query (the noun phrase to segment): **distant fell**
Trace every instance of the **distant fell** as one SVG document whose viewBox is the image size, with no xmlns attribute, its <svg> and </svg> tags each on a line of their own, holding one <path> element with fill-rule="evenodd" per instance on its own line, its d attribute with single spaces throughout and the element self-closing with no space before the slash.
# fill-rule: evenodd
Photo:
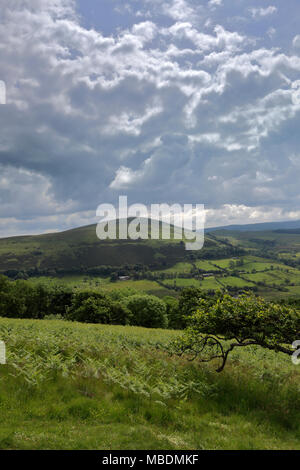
<svg viewBox="0 0 300 470">
<path fill-rule="evenodd" d="M 258 223 L 249 224 L 233 225 L 220 226 L 208 228 L 204 229 L 207 233 L 216 231 L 220 230 L 239 231 L 263 231 L 286 230 L 295 230 L 300 229 L 300 219 L 295 221 L 272 222 Z"/>
</svg>

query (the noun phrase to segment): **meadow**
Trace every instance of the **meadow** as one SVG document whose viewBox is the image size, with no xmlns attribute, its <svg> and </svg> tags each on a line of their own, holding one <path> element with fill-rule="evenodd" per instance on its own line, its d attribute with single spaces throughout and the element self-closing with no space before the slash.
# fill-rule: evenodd
<svg viewBox="0 0 300 470">
<path fill-rule="evenodd" d="M 188 287 L 199 287 L 205 291 L 232 288 L 238 289 L 255 288 L 257 293 L 265 298 L 299 297 L 300 291 L 300 270 L 277 261 L 251 255 L 234 258 L 225 258 L 209 260 L 197 260 L 193 262 L 180 262 L 167 269 L 148 271 L 153 275 L 154 279 L 136 279 L 110 281 L 110 277 L 83 275 L 66 275 L 58 277 L 45 276 L 29 278 L 29 283 L 49 285 L 60 285 L 77 290 L 84 290 L 89 289 L 108 292 L 117 289 L 132 289 L 161 297 L 168 295 L 176 295 L 176 290 Z M 202 278 L 194 269 L 213 274 L 211 276 Z M 158 282 L 155 278 L 163 274 L 171 276 Z M 238 261 L 242 261 L 241 266 L 236 265 Z"/>
<path fill-rule="evenodd" d="M 59 320 L 26 320 L 0 318 L 0 338 L 7 344 L 7 365 L 0 365 L 0 448 L 5 449 L 300 449 L 300 366 L 295 366 L 288 357 L 258 348 L 234 351 L 224 371 L 219 374 L 215 372 L 216 364 L 202 365 L 171 354 L 171 342 L 182 333 L 177 331 L 121 326 L 82 324 Z"/>
</svg>

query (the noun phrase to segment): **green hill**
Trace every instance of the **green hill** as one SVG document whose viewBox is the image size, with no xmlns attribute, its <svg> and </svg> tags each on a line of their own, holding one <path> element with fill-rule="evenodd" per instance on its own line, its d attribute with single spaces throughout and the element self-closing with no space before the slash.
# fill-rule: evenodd
<svg viewBox="0 0 300 470">
<path fill-rule="evenodd" d="M 179 236 L 177 227 L 160 224 L 160 237 L 156 240 L 150 239 L 124 240 L 118 238 L 120 224 L 128 224 L 132 220 L 117 221 L 117 239 L 99 240 L 96 234 L 96 225 L 85 226 L 59 233 L 15 237 L 0 239 L 0 272 L 14 279 L 30 277 L 34 283 L 42 281 L 48 283 L 60 282 L 75 288 L 113 289 L 126 287 L 159 295 L 175 295 L 185 287 L 194 286 L 208 291 L 225 290 L 235 294 L 249 289 L 268 298 L 300 297 L 300 233 L 296 230 L 251 231 L 221 230 L 205 233 L 204 247 L 198 251 L 185 251 L 185 239 Z M 161 233 L 162 227 L 170 229 L 170 239 L 162 239 Z"/>
<path fill-rule="evenodd" d="M 61 272 L 76 272 L 98 266 L 116 266 L 142 264 L 150 268 L 169 267 L 185 259 L 187 255 L 184 244 L 184 239 L 175 238 L 178 231 L 176 227 L 170 225 L 170 240 L 161 240 L 161 231 L 159 240 L 129 240 L 99 240 L 96 234 L 96 225 L 90 225 L 58 233 L 29 236 L 23 236 L 0 239 L 0 272 L 4 273 L 8 271 L 20 270 L 25 271 L 35 270 L 39 271 L 54 270 Z M 223 244 L 207 235 L 204 249 L 213 250 Z M 163 225 L 160 224 L 160 231 Z M 119 229 L 119 220 L 117 227 Z"/>
</svg>

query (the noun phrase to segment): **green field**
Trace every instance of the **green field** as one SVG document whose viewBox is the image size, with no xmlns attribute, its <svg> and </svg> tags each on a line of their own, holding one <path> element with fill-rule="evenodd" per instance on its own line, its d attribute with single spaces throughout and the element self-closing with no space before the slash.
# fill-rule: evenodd
<svg viewBox="0 0 300 470">
<path fill-rule="evenodd" d="M 200 282 L 197 280 L 192 278 L 188 279 L 182 278 L 177 278 L 173 280 L 167 280 L 163 281 L 163 284 L 171 287 L 176 286 L 184 288 L 185 287 L 192 287 L 190 286 L 196 287 L 200 287 Z"/>
<path fill-rule="evenodd" d="M 220 281 L 223 285 L 228 286 L 232 286 L 244 288 L 243 287 L 253 286 L 253 284 L 254 283 L 245 281 L 245 280 L 238 277 L 230 276 L 226 276 L 228 277 L 220 278 Z"/>
<path fill-rule="evenodd" d="M 130 289 L 139 292 L 143 292 L 161 297 L 169 294 L 169 290 L 163 287 L 155 281 L 145 280 L 130 280 L 110 282 L 109 278 L 105 278 L 75 275 L 73 276 L 66 276 L 58 278 L 52 277 L 40 277 L 30 278 L 29 283 L 34 284 L 41 284 L 47 286 L 53 286 L 58 285 L 68 287 L 74 291 L 89 290 L 105 292 L 110 292 L 114 290 L 125 289 L 123 290 Z"/>
<path fill-rule="evenodd" d="M 213 277 L 209 277 L 207 278 L 206 278 L 201 281 L 200 282 L 200 287 L 204 290 L 209 290 L 214 289 L 212 290 L 221 289 L 222 285 L 216 281 L 217 280 Z"/>
<path fill-rule="evenodd" d="M 199 269 L 206 271 L 212 271 L 210 272 L 217 271 L 218 269 L 217 267 L 213 265 L 214 261 L 210 262 L 210 261 L 203 260 L 199 260 L 195 262 L 195 266 Z"/>
<path fill-rule="evenodd" d="M 202 366 L 168 354 L 164 348 L 179 334 L 173 331 L 126 327 L 80 324 L 61 321 L 0 319 L 0 335 L 7 345 L 7 365 L 0 366 L 0 445 L 2 449 L 293 449 L 300 449 L 300 398 L 299 394 L 300 370 L 286 356 L 253 348 L 246 351 L 237 351 L 232 355 L 224 372 L 217 375 L 212 365 Z"/>
<path fill-rule="evenodd" d="M 190 273 L 191 269 L 192 269 L 192 265 L 191 263 L 181 262 L 182 263 L 177 263 L 173 266 L 170 268 L 162 270 L 159 272 L 168 273 Z"/>
</svg>

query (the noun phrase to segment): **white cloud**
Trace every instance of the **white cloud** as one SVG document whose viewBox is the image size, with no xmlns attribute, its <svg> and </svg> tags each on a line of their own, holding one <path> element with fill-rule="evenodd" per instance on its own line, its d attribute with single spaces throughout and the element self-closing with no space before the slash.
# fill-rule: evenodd
<svg viewBox="0 0 300 470">
<path fill-rule="evenodd" d="M 291 30 L 287 48 L 280 47 L 280 24 L 276 25 L 278 48 L 269 48 L 269 40 L 258 29 L 257 38 L 250 37 L 243 23 L 231 23 L 225 1 L 222 8 L 198 9 L 208 5 L 208 1 L 178 0 L 166 1 L 163 8 L 157 9 L 157 0 L 134 2 L 122 19 L 124 26 L 105 35 L 100 28 L 85 28 L 76 13 L 74 0 L 13 0 L 2 7 L 2 26 L 0 30 L 0 61 L 6 65 L 1 72 L 7 87 L 7 106 L 0 106 L 0 156 L 1 162 L 0 195 L 1 199 L 0 216 L 22 233 L 20 217 L 29 221 L 27 227 L 34 230 L 34 219 L 41 230 L 67 226 L 63 221 L 73 224 L 90 218 L 90 212 L 102 201 L 113 202 L 124 188 L 132 200 L 146 203 L 164 201 L 205 203 L 209 210 L 218 211 L 226 202 L 239 217 L 244 217 L 241 207 L 249 208 L 259 219 L 265 214 L 282 217 L 272 208 L 282 208 L 282 214 L 296 213 L 300 200 L 299 186 L 300 168 L 298 164 L 300 104 L 299 86 L 300 58 L 295 49 L 290 49 L 292 38 L 294 47 L 298 47 L 298 31 Z M 258 9 L 254 16 L 258 18 L 275 12 L 273 7 Z M 137 11 L 149 11 L 151 15 L 136 17 Z M 124 22 L 132 13 L 132 22 Z M 221 219 L 220 212 L 210 212 Z M 210 7 L 222 3 L 213 1 Z M 224 214 L 233 217 L 228 209 Z"/>
<path fill-rule="evenodd" d="M 262 206 L 254 207 L 242 205 L 232 205 L 226 204 L 218 209 L 210 209 L 206 210 L 206 228 L 227 225 L 244 224 L 271 222 L 294 220 L 300 220 L 300 210 L 296 211 L 292 211 L 284 210 L 279 207 L 270 208 L 267 206 Z"/>
<path fill-rule="evenodd" d="M 144 114 L 140 116 L 134 113 L 129 113 L 125 112 L 120 115 L 115 115 L 110 117 L 108 124 L 104 126 L 103 132 L 112 135 L 116 134 L 123 133 L 131 134 L 136 136 L 140 135 L 143 125 L 152 118 L 160 114 L 163 110 L 162 106 L 158 104 L 152 107 L 146 108 Z"/>
<path fill-rule="evenodd" d="M 266 8 L 250 8 L 249 10 L 251 13 L 253 18 L 259 18 L 269 16 L 274 14 L 278 11 L 277 7 L 271 5 Z"/>
<path fill-rule="evenodd" d="M 223 0 L 209 0 L 208 4 L 213 7 L 220 6 L 223 4 Z"/>
<path fill-rule="evenodd" d="M 274 27 L 270 27 L 267 31 L 267 34 L 270 39 L 274 38 L 274 37 L 276 34 L 276 29 Z"/>
<path fill-rule="evenodd" d="M 163 10 L 165 14 L 176 20 L 181 20 L 192 19 L 194 16 L 195 12 L 194 10 L 186 0 L 172 0 L 172 2 L 170 3 L 164 3 L 163 6 Z"/>
<path fill-rule="evenodd" d="M 293 45 L 296 49 L 300 49 L 300 35 L 296 35 L 293 40 Z"/>
<path fill-rule="evenodd" d="M 125 166 L 121 166 L 117 171 L 114 180 L 110 183 L 110 189 L 121 190 L 127 189 L 142 180 L 146 172 L 147 168 L 146 168 L 149 163 L 146 159 L 143 169 L 135 171 Z"/>
</svg>

